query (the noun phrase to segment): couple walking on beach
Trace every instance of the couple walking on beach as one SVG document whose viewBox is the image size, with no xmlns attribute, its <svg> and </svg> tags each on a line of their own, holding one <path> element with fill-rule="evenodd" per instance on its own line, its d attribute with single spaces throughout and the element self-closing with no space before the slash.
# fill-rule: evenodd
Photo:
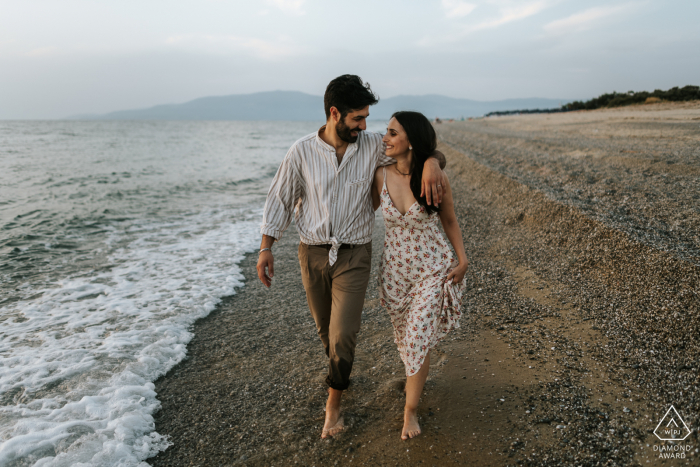
<svg viewBox="0 0 700 467">
<path fill-rule="evenodd" d="M 272 182 L 263 214 L 261 247 L 257 267 L 258 276 L 265 286 L 270 287 L 274 273 L 273 245 L 294 218 L 301 239 L 298 254 L 308 304 L 329 361 L 329 371 L 326 381 L 329 387 L 322 438 L 333 436 L 344 429 L 340 409 L 341 393 L 348 388 L 363 305 L 371 267 L 371 241 L 375 210 L 381 207 L 386 229 L 384 249 L 379 280 L 381 305 L 387 309 L 393 325 L 395 341 L 406 370 L 406 400 L 401 438 L 405 440 L 421 434 L 417 413 L 420 396 L 429 371 L 430 350 L 459 322 L 463 280 L 468 265 L 461 234 L 454 211 L 452 195 L 448 179 L 442 170 L 445 164 L 444 155 L 436 150 L 436 133 L 426 117 L 416 112 L 396 112 L 391 119 L 385 135 L 365 131 L 370 106 L 379 102 L 369 87 L 356 75 L 343 75 L 330 82 L 323 97 L 327 122 L 318 131 L 300 139 L 289 150 Z M 438 219 L 455 250 L 458 261 L 454 261 L 449 247 L 438 229 Z"/>
</svg>

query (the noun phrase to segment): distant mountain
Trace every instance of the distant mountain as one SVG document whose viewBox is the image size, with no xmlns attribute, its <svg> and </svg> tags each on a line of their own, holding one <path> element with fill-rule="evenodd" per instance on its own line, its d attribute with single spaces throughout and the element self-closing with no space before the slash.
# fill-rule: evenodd
<svg viewBox="0 0 700 467">
<path fill-rule="evenodd" d="M 251 94 L 203 97 L 181 104 L 160 105 L 144 109 L 126 110 L 99 115 L 79 115 L 68 118 L 75 119 L 125 120 L 290 120 L 321 121 L 325 120 L 322 97 L 294 91 L 271 91 Z M 490 102 L 451 98 L 439 95 L 425 95 L 423 96 L 399 96 L 383 99 L 375 106 L 371 107 L 371 118 L 388 119 L 396 110 L 414 110 L 422 112 L 431 119 L 435 117 L 446 118 L 477 117 L 492 111 L 559 107 L 568 100 L 534 98 L 528 99 L 510 99 Z"/>
<path fill-rule="evenodd" d="M 160 105 L 144 109 L 116 111 L 101 115 L 88 116 L 89 119 L 122 120 L 324 120 L 323 101 L 321 97 L 293 91 L 273 91 L 241 95 L 215 96 L 199 98 L 182 104 L 174 104 Z"/>
</svg>

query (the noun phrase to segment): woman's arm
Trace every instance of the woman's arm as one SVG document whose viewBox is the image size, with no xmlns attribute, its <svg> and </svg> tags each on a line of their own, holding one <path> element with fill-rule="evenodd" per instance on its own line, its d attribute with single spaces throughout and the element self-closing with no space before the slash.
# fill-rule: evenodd
<svg viewBox="0 0 700 467">
<path fill-rule="evenodd" d="M 374 179 L 372 186 L 372 194 L 373 210 L 377 210 L 380 204 L 380 193 L 383 186 L 383 175 L 384 167 L 378 167 L 375 172 Z"/>
<path fill-rule="evenodd" d="M 466 254 L 461 231 L 454 210 L 454 199 L 448 178 L 445 174 L 444 178 L 446 186 L 441 206 L 441 210 L 439 214 L 442 225 L 445 232 L 456 253 L 459 264 L 447 277 L 448 282 L 451 278 L 454 283 L 460 283 L 462 280 L 468 268 L 468 262 Z"/>
</svg>

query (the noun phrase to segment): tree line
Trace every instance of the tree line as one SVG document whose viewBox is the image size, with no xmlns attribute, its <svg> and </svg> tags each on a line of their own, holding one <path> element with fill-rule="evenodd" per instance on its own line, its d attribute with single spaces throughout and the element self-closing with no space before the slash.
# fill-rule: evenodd
<svg viewBox="0 0 700 467">
<path fill-rule="evenodd" d="M 630 91 L 626 93 L 620 93 L 614 92 L 604 94 L 598 97 L 585 102 L 577 101 L 569 103 L 564 106 L 567 110 L 589 110 L 610 107 L 617 107 L 624 106 L 646 102 L 648 98 L 656 98 L 660 100 L 671 101 L 679 101 L 700 100 L 700 86 L 694 86 L 688 85 L 681 88 L 675 87 L 665 91 L 657 89 L 652 92 L 643 91 L 639 92 Z"/>
<path fill-rule="evenodd" d="M 687 85 L 681 88 L 675 87 L 665 91 L 657 89 L 652 92 L 644 91 L 637 92 L 631 91 L 624 93 L 613 92 L 604 94 L 584 102 L 580 101 L 575 101 L 568 103 L 557 109 L 535 109 L 491 112 L 484 116 L 492 116 L 537 113 L 554 113 L 581 110 L 591 110 L 603 108 L 619 107 L 628 105 L 645 103 L 648 99 L 653 102 L 662 101 L 681 101 L 700 100 L 700 86 Z"/>
</svg>

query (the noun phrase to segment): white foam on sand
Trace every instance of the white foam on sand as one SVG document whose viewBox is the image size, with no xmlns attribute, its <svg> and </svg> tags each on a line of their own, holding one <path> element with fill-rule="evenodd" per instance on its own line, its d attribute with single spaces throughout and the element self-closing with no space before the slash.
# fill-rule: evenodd
<svg viewBox="0 0 700 467">
<path fill-rule="evenodd" d="M 65 279 L 50 288 L 40 290 L 30 299 L 0 308 L 0 316 L 14 316 L 4 321 L 0 330 L 0 395 L 6 404 L 0 408 L 0 465 L 71 466 L 147 466 L 144 460 L 169 446 L 169 440 L 155 432 L 153 415 L 159 408 L 153 382 L 185 357 L 194 321 L 209 314 L 222 297 L 233 294 L 235 288 L 243 285 L 243 277 L 237 264 L 259 243 L 259 211 L 212 210 L 163 221 L 145 221 L 122 231 L 116 227 L 110 237 L 107 267 Z"/>
</svg>

